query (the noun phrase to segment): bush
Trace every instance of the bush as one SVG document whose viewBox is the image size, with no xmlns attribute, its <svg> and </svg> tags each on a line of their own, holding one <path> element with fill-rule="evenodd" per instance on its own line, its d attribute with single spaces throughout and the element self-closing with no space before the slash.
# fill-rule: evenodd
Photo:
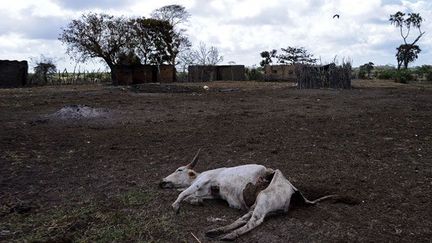
<svg viewBox="0 0 432 243">
<path fill-rule="evenodd" d="M 432 82 L 432 71 L 428 73 L 426 75 L 426 80 Z"/>
<path fill-rule="evenodd" d="M 421 77 L 427 80 L 428 81 L 432 81 L 432 65 L 423 65 L 423 66 L 416 68 L 416 73 Z"/>
<path fill-rule="evenodd" d="M 260 81 L 264 80 L 264 76 L 261 67 L 252 67 L 250 68 L 246 68 L 245 70 L 246 80 L 253 80 Z"/>
<path fill-rule="evenodd" d="M 391 80 L 395 80 L 396 82 L 405 83 L 416 80 L 419 81 L 425 80 L 432 81 L 432 66 L 430 65 L 424 65 L 420 67 L 415 67 L 407 69 L 404 69 L 398 70 L 394 68 L 377 68 L 376 77 L 379 79 Z"/>
<path fill-rule="evenodd" d="M 401 83 L 408 83 L 409 81 L 413 81 L 414 77 L 411 70 L 407 69 L 401 69 L 396 72 L 395 81 Z"/>
<path fill-rule="evenodd" d="M 177 77 L 176 77 L 178 82 L 187 82 L 188 80 L 188 73 L 186 72 L 177 72 Z"/>
<path fill-rule="evenodd" d="M 396 77 L 397 70 L 389 69 L 385 70 L 382 70 L 382 71 L 378 73 L 377 78 L 379 79 L 383 79 L 388 80 L 395 79 Z"/>
<path fill-rule="evenodd" d="M 367 78 L 367 74 L 364 70 L 360 69 L 358 73 L 358 78 L 361 79 L 366 79 Z"/>
</svg>

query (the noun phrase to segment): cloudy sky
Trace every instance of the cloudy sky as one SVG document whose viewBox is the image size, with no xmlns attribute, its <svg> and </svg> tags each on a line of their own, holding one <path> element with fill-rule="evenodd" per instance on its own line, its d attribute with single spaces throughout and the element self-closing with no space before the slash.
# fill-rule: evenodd
<svg viewBox="0 0 432 243">
<path fill-rule="evenodd" d="M 250 66 L 260 62 L 259 53 L 264 50 L 277 49 L 289 46 L 303 46 L 324 62 L 329 62 L 335 57 L 352 59 L 355 66 L 371 61 L 378 65 L 395 64 L 395 49 L 402 41 L 397 29 L 388 22 L 389 15 L 397 11 L 418 12 L 425 20 L 422 28 L 426 33 L 419 43 L 422 53 L 414 65 L 432 64 L 432 1 L 428 0 L 255 0 L 184 0 L 180 1 L 168 0 L 56 0 L 14 0 L 0 6 L 0 59 L 32 60 L 42 55 L 56 59 L 59 69 L 74 67 L 74 63 L 65 53 L 65 48 L 57 39 L 61 31 L 70 21 L 89 11 L 110 13 L 114 15 L 137 16 L 149 16 L 151 11 L 162 6 L 172 4 L 183 4 L 192 16 L 187 27 L 192 44 L 198 45 L 200 41 L 218 48 L 224 59 L 224 63 L 233 62 Z M 96 60 L 81 67 L 96 68 L 101 67 Z M 333 19 L 332 15 L 340 13 L 340 19 Z"/>
</svg>

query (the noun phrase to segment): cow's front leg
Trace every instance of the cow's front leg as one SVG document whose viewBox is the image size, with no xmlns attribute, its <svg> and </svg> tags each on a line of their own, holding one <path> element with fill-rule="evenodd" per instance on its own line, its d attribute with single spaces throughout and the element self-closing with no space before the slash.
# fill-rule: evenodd
<svg viewBox="0 0 432 243">
<path fill-rule="evenodd" d="M 176 200 L 172 205 L 173 208 L 176 213 L 180 212 L 179 211 L 180 206 L 180 202 L 186 198 L 191 196 L 199 190 L 209 182 L 207 181 L 203 182 L 193 183 L 192 185 L 182 192 L 181 192 Z"/>
<path fill-rule="evenodd" d="M 203 198 L 198 197 L 194 195 L 192 195 L 188 197 L 183 200 L 192 205 L 202 205 L 203 203 Z"/>
</svg>

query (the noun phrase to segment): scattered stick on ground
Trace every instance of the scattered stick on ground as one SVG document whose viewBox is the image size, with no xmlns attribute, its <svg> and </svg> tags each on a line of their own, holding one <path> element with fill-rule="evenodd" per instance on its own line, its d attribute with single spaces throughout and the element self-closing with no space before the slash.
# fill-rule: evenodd
<svg viewBox="0 0 432 243">
<path fill-rule="evenodd" d="M 198 243 L 202 243 L 201 242 L 191 231 L 190 233 L 195 239 Z"/>
</svg>

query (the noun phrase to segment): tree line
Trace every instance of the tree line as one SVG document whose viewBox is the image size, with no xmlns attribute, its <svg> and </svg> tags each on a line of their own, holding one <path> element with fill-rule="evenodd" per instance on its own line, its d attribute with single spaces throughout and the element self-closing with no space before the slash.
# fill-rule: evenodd
<svg viewBox="0 0 432 243">
<path fill-rule="evenodd" d="M 407 69 L 409 64 L 417 59 L 421 49 L 417 44 L 420 39 L 424 36 L 425 32 L 421 30 L 423 19 L 419 13 L 404 13 L 399 11 L 394 14 L 390 15 L 389 21 L 399 29 L 403 42 L 396 50 L 397 69 L 399 70 L 402 68 Z M 303 47 L 292 47 L 288 46 L 287 48 L 281 48 L 280 54 L 276 49 L 268 51 L 264 51 L 260 53 L 261 59 L 260 66 L 264 67 L 265 66 L 273 63 L 290 64 L 315 64 L 317 60 Z M 369 75 L 373 67 L 374 63 L 370 62 L 359 67 Z M 410 42 L 409 37 L 413 35 L 413 31 L 417 31 L 417 34 L 414 39 Z"/>
<path fill-rule="evenodd" d="M 195 64 L 208 65 L 214 65 L 220 63 L 223 59 L 216 47 L 212 46 L 208 46 L 201 42 L 198 48 L 192 48 L 192 45 L 186 33 L 186 29 L 182 28 L 182 24 L 189 21 L 190 15 L 182 5 L 166 5 L 151 12 L 150 18 L 142 17 L 131 18 L 121 17 L 105 14 L 91 13 L 83 14 L 80 19 L 73 20 L 63 29 L 59 40 L 67 46 L 67 53 L 77 61 L 82 62 L 92 58 L 100 58 L 110 68 L 112 80 L 116 80 L 116 65 L 123 65 L 146 64 L 159 65 L 165 64 L 174 65 L 180 65 L 184 68 L 189 65 Z"/>
<path fill-rule="evenodd" d="M 208 46 L 202 41 L 197 48 L 193 48 L 184 28 L 182 28 L 183 24 L 189 21 L 190 15 L 182 5 L 167 5 L 153 11 L 149 18 L 143 17 L 130 18 L 122 16 L 118 17 L 106 14 L 90 13 L 84 14 L 78 19 L 73 20 L 63 29 L 59 40 L 67 46 L 67 53 L 80 63 L 92 58 L 100 58 L 110 68 L 112 80 L 116 80 L 116 65 L 152 64 L 157 65 L 167 64 L 180 66 L 184 73 L 189 65 L 197 64 L 202 65 L 215 65 L 223 61 L 223 57 L 215 46 Z M 419 13 L 397 13 L 390 15 L 389 21 L 399 29 L 403 42 L 396 50 L 397 69 L 407 69 L 409 64 L 417 59 L 421 50 L 417 43 L 425 33 L 421 28 L 423 20 Z M 274 49 L 260 52 L 261 59 L 260 66 L 276 63 L 287 64 L 306 64 L 311 65 L 316 64 L 317 59 L 303 47 L 289 47 L 278 50 Z M 360 67 L 369 77 L 374 64 L 370 62 Z M 408 40 L 415 30 L 419 31 L 413 41 Z"/>
</svg>

